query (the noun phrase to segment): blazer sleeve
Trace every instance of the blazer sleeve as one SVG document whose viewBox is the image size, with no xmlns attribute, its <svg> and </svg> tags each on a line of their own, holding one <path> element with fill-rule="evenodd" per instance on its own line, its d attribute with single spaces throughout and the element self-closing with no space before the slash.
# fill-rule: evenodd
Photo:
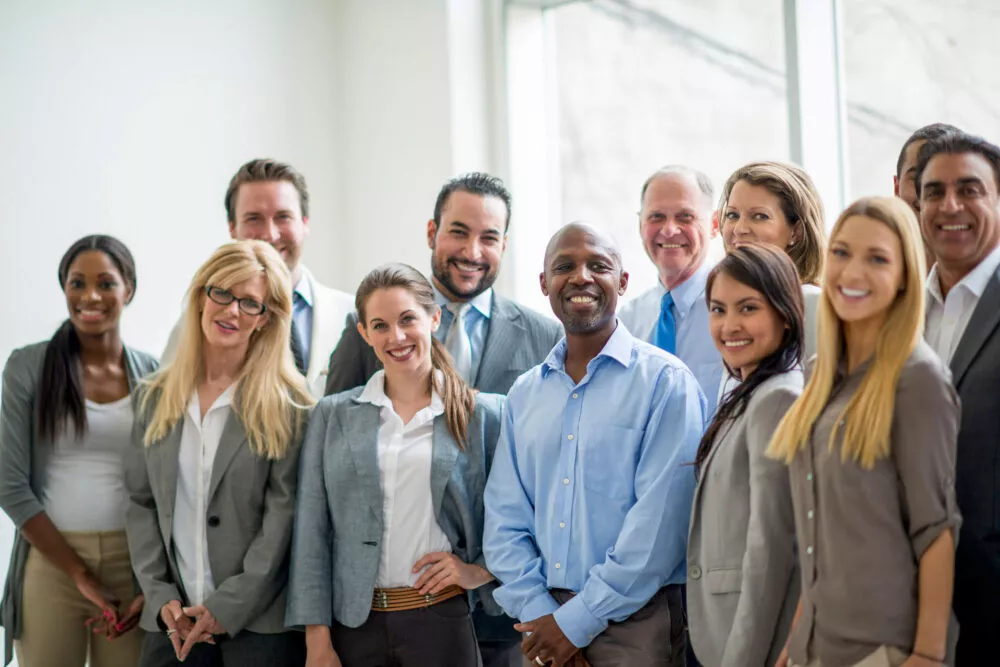
<svg viewBox="0 0 1000 667">
<path fill-rule="evenodd" d="M 501 395 L 479 393 L 476 400 L 484 406 L 483 415 L 483 441 L 485 478 L 488 480 L 500 433 L 505 397 Z M 476 589 L 476 594 L 483 605 L 483 609 L 487 615 L 496 616 L 501 615 L 503 611 L 499 604 L 493 599 L 493 591 L 501 584 L 495 579 Z M 488 571 L 484 548 L 472 563 Z M 483 527 L 483 533 L 480 537 L 480 544 L 484 544 L 485 534 L 485 527 Z"/>
<path fill-rule="evenodd" d="M 44 511 L 44 506 L 31 487 L 34 403 L 36 368 L 32 356 L 27 350 L 16 350 L 10 357 L 3 370 L 2 399 L 0 406 L 0 506 L 19 530 L 31 518 Z"/>
<path fill-rule="evenodd" d="M 292 539 L 289 589 L 285 624 L 291 628 L 309 625 L 332 626 L 332 552 L 333 528 L 325 482 L 325 465 L 324 458 L 329 406 L 325 400 L 313 411 L 302 448 L 299 470 L 299 482 L 296 497 L 294 526 Z"/>
<path fill-rule="evenodd" d="M 204 606 L 211 612 L 230 635 L 235 636 L 271 604 L 287 584 L 286 570 L 291 539 L 301 440 L 302 435 L 291 445 L 283 458 L 270 463 L 265 496 L 265 508 L 260 527 L 244 556 L 242 572 L 225 580 L 204 602 Z"/>
<path fill-rule="evenodd" d="M 788 471 L 784 463 L 768 458 L 765 453 L 771 438 L 781 419 L 798 396 L 798 392 L 789 387 L 778 386 L 768 391 L 749 406 L 744 417 L 747 421 L 746 442 L 750 475 L 750 513 L 746 549 L 742 565 L 742 586 L 732 629 L 725 647 L 721 664 L 725 667 L 744 667 L 748 665 L 766 665 L 774 641 L 782 642 L 788 629 L 778 627 L 789 589 L 793 582 L 796 561 L 794 520 Z"/>
<path fill-rule="evenodd" d="M 358 314 L 352 313 L 347 316 L 343 333 L 330 358 L 325 391 L 325 395 L 336 394 L 365 384 L 375 372 L 378 366 L 374 353 L 358 332 Z"/>
<path fill-rule="evenodd" d="M 159 611 L 166 603 L 175 600 L 184 600 L 170 573 L 166 549 L 160 532 L 156 502 L 150 483 L 147 464 L 147 449 L 143 441 L 146 429 L 146 418 L 141 408 L 144 392 L 141 387 L 133 395 L 133 403 L 136 407 L 131 447 L 125 453 L 125 484 L 129 499 L 126 511 L 126 529 L 130 554 L 134 575 L 145 597 L 145 607 L 154 611 L 154 616 L 158 619 Z"/>
</svg>

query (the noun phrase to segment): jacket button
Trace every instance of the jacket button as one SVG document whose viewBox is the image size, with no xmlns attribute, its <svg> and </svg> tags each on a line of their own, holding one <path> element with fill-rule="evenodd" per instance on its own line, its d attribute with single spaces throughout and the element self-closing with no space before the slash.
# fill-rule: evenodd
<svg viewBox="0 0 1000 667">
<path fill-rule="evenodd" d="M 212 516 L 208 517 L 207 524 L 210 527 L 216 527 L 220 524 L 220 520 L 218 516 Z"/>
<path fill-rule="evenodd" d="M 692 565 L 689 571 L 689 574 L 691 578 L 696 580 L 701 578 L 702 574 L 701 568 L 697 565 Z"/>
</svg>

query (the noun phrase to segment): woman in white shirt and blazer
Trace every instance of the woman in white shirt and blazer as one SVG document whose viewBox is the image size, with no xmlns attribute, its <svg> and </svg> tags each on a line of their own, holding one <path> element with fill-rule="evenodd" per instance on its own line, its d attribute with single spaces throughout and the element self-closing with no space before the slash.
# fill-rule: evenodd
<svg viewBox="0 0 1000 667">
<path fill-rule="evenodd" d="M 287 625 L 305 626 L 309 667 L 424 667 L 475 667 L 479 659 L 469 609 L 479 596 L 488 612 L 499 612 L 489 593 L 493 585 L 482 554 L 483 492 L 499 433 L 502 396 L 475 393 L 457 374 L 443 345 L 431 336 L 441 318 L 430 283 L 416 269 L 400 263 L 376 268 L 362 281 L 356 296 L 360 332 L 384 365 L 365 385 L 321 400 L 311 417 L 300 464 Z"/>
<path fill-rule="evenodd" d="M 185 325 L 175 359 L 141 386 L 138 397 L 137 434 L 127 469 L 129 498 L 127 529 L 134 571 L 147 599 L 141 625 L 148 632 L 139 666 L 164 667 L 183 661 L 208 667 L 299 666 L 305 661 L 301 633 L 287 632 L 283 620 L 299 446 L 311 395 L 295 367 L 288 341 L 292 303 L 290 277 L 282 259 L 270 245 L 257 241 L 240 241 L 221 246 L 196 273 L 188 293 Z"/>
<path fill-rule="evenodd" d="M 706 292 L 712 335 L 729 372 L 741 380 L 722 401 L 699 446 L 695 464 L 698 477 L 689 533 L 687 598 L 690 636 L 695 654 L 704 667 L 771 667 L 780 654 L 797 605 L 799 587 L 792 502 L 786 465 L 764 456 L 774 430 L 802 390 L 803 300 L 795 267 L 786 254 L 769 245 L 746 245 L 732 249 L 709 275 Z"/>
</svg>

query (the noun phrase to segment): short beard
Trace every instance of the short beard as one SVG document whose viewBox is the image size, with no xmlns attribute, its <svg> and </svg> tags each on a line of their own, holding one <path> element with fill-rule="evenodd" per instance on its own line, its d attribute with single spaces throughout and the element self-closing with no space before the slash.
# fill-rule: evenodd
<svg viewBox="0 0 1000 667">
<path fill-rule="evenodd" d="M 449 274 L 449 258 L 439 260 L 432 254 L 432 274 L 439 284 L 454 296 L 467 300 L 472 299 L 491 288 L 497 279 L 498 272 L 487 269 L 472 290 L 463 290 L 453 283 Z"/>
</svg>

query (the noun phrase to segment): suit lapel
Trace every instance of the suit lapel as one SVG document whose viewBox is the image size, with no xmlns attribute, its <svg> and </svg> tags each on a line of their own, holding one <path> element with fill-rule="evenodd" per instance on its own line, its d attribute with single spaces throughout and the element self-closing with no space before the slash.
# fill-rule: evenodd
<svg viewBox="0 0 1000 667">
<path fill-rule="evenodd" d="M 459 446 L 448 430 L 446 418 L 442 415 L 434 419 L 433 432 L 431 471 L 430 475 L 433 509 L 435 518 L 440 516 L 444 492 L 459 454 Z"/>
<path fill-rule="evenodd" d="M 487 385 L 494 376 L 511 368 L 511 361 L 517 349 L 520 337 L 524 335 L 525 330 L 520 320 L 520 312 L 508 301 L 494 292 L 490 320 L 481 360 L 472 385 L 477 387 Z"/>
<path fill-rule="evenodd" d="M 179 451 L 184 421 L 183 416 L 162 441 L 153 444 L 150 449 L 150 455 L 155 457 L 157 474 L 154 482 L 160 487 L 153 497 L 162 498 L 165 506 L 172 509 L 175 505 L 176 499 L 178 469 L 179 463 Z M 173 511 L 167 513 L 169 523 L 164 534 L 170 535 L 172 531 Z"/>
<path fill-rule="evenodd" d="M 236 412 L 231 410 L 222 433 L 213 463 L 208 499 L 212 500 L 225 472 L 238 452 L 247 440 L 246 432 Z"/>
<path fill-rule="evenodd" d="M 953 377 L 954 386 L 958 387 L 972 362 L 983 346 L 1000 323 L 1000 269 L 998 269 L 987 285 L 968 323 L 950 364 Z"/>
<path fill-rule="evenodd" d="M 380 407 L 369 403 L 355 402 L 346 406 L 347 413 L 344 423 L 344 435 L 351 453 L 360 486 L 364 489 L 366 497 L 372 510 L 381 522 L 382 512 L 382 493 L 378 463 L 378 434 L 380 426 Z"/>
</svg>

